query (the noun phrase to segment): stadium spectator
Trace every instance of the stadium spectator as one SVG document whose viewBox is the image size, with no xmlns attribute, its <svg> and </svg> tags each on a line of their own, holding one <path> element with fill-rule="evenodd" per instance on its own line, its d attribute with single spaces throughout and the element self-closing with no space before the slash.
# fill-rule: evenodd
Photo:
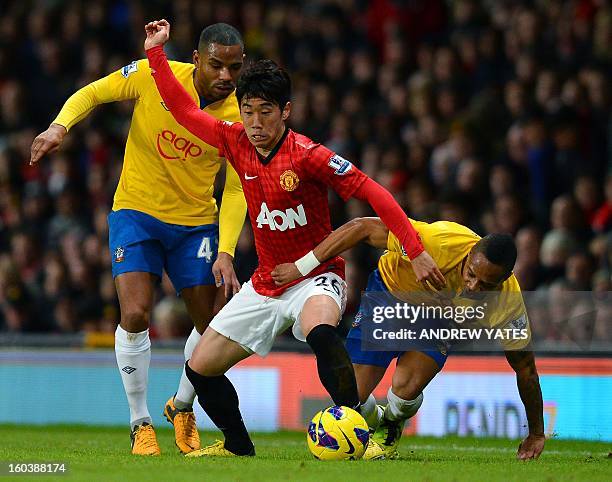
<svg viewBox="0 0 612 482">
<path fill-rule="evenodd" d="M 533 226 L 525 226 L 517 232 L 515 239 L 518 255 L 514 270 L 516 276 L 522 289 L 526 291 L 534 290 L 545 281 L 545 272 L 540 260 L 541 235 L 537 227 Z"/>
</svg>

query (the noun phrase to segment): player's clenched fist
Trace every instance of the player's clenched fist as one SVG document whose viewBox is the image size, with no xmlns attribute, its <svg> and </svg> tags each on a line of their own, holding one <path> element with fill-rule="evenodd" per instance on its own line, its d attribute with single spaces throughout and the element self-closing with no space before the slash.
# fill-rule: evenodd
<svg viewBox="0 0 612 482">
<path fill-rule="evenodd" d="M 66 128 L 64 126 L 57 124 L 51 124 L 48 129 L 37 136 L 34 140 L 31 147 L 31 152 L 30 165 L 32 165 L 40 160 L 45 154 L 55 152 L 62 143 L 63 139 L 67 132 Z"/>
<path fill-rule="evenodd" d="M 170 25 L 168 21 L 164 19 L 160 19 L 162 20 L 150 22 L 145 25 L 146 38 L 144 44 L 144 49 L 147 50 L 154 47 L 164 45 L 168 41 L 170 32 Z"/>
<path fill-rule="evenodd" d="M 295 263 L 284 263 L 276 266 L 272 272 L 271 271 L 271 276 L 277 286 L 282 286 L 291 282 L 303 276 L 300 272 Z"/>
</svg>

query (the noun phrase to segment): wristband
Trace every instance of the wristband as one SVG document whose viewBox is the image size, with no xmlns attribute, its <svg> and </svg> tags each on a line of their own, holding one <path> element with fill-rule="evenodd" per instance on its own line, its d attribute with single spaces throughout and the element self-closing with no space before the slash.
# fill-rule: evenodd
<svg viewBox="0 0 612 482">
<path fill-rule="evenodd" d="M 304 276 L 308 274 L 314 269 L 320 265 L 319 261 L 312 250 L 305 255 L 301 258 L 295 262 L 295 264 L 299 272 Z"/>
</svg>

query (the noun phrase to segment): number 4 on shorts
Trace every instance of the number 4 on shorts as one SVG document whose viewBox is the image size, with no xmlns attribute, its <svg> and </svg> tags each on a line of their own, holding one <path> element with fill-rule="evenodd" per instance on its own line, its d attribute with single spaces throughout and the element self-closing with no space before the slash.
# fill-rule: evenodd
<svg viewBox="0 0 612 482">
<path fill-rule="evenodd" d="M 211 237 L 204 237 L 201 243 L 197 253 L 197 258 L 205 258 L 206 262 L 210 263 L 212 259 L 213 254 L 214 254 L 211 248 Z"/>
</svg>

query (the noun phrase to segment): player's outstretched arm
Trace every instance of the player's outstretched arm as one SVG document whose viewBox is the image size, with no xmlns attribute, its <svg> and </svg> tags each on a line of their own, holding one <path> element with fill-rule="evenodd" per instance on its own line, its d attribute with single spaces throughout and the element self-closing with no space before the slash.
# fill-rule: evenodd
<svg viewBox="0 0 612 482">
<path fill-rule="evenodd" d="M 537 459 L 543 451 L 545 442 L 543 411 L 543 403 L 541 389 L 533 352 L 525 350 L 518 351 L 506 351 L 505 354 L 508 362 L 516 373 L 517 385 L 521 399 L 525 408 L 528 422 L 529 432 L 528 436 L 522 441 L 518 448 L 517 457 L 520 460 Z"/>
<path fill-rule="evenodd" d="M 370 217 L 368 218 L 357 218 L 350 221 L 335 230 L 309 253 L 303 258 L 294 263 L 285 263 L 276 266 L 271 275 L 276 285 L 281 286 L 291 282 L 305 275 L 321 263 L 353 247 L 362 241 L 376 248 L 383 249 L 387 248 L 387 239 L 389 230 L 379 218 Z"/>
<path fill-rule="evenodd" d="M 445 284 L 445 279 L 438 267 L 429 254 L 425 251 L 417 233 L 404 212 L 389 192 L 358 169 L 350 162 L 322 145 L 312 148 L 308 162 L 303 163 L 304 170 L 310 179 L 321 182 L 334 189 L 345 201 L 353 197 L 369 204 L 374 210 L 381 220 L 397 238 L 411 261 L 417 280 L 423 283 L 425 288 L 431 290 L 430 284 L 437 289 L 442 289 Z"/>
<path fill-rule="evenodd" d="M 395 235 L 402 245 L 411 261 L 412 267 L 418 281 L 422 283 L 425 288 L 430 289 L 428 284 L 439 290 L 445 287 L 445 279 L 432 257 L 425 251 L 416 231 L 402 209 L 390 193 L 371 178 L 367 178 L 355 192 L 352 196 L 368 203 L 389 229 Z"/>
<path fill-rule="evenodd" d="M 155 82 L 167 108 L 178 122 L 196 136 L 208 144 L 217 147 L 221 147 L 221 142 L 217 130 L 217 119 L 200 110 L 189 94 L 177 80 L 170 67 L 162 46 L 168 41 L 170 32 L 170 24 L 163 19 L 148 23 L 145 27 L 146 37 L 144 46 Z"/>
<path fill-rule="evenodd" d="M 47 130 L 38 135 L 34 140 L 31 147 L 30 165 L 34 164 L 47 154 L 55 152 L 61 145 L 66 134 L 72 127 L 90 114 L 96 106 L 105 103 L 137 98 L 139 94 L 136 80 L 137 63 L 133 63 L 135 69 L 131 75 L 125 75 L 124 71 L 127 67 L 110 74 L 83 87 L 70 96 L 63 106 L 58 115 L 53 121 Z"/>
</svg>

